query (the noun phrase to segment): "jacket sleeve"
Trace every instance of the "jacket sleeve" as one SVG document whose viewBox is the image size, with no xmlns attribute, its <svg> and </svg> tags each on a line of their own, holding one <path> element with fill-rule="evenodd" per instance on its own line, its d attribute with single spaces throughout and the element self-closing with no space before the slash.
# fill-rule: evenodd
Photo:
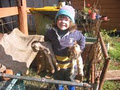
<svg viewBox="0 0 120 90">
<path fill-rule="evenodd" d="M 50 30 L 47 30 L 45 34 L 44 39 L 46 41 L 51 41 L 50 38 Z"/>
<path fill-rule="evenodd" d="M 81 36 L 78 42 L 79 46 L 80 44 L 81 51 L 83 51 L 85 47 L 86 40 L 82 33 L 80 33 L 80 37 Z"/>
</svg>

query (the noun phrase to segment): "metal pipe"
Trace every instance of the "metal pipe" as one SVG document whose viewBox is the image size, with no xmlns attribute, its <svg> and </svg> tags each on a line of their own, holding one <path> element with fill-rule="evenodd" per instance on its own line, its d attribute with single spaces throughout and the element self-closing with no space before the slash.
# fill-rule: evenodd
<svg viewBox="0 0 120 90">
<path fill-rule="evenodd" d="M 25 80 L 32 81 L 41 82 L 46 83 L 59 84 L 66 85 L 70 85 L 82 87 L 92 88 L 93 85 L 91 83 L 91 85 L 87 83 L 79 83 L 68 81 L 52 80 L 44 78 L 37 78 L 25 76 L 21 76 L 11 75 L 3 73 L 0 73 L 0 77 L 10 78 L 15 79 Z"/>
</svg>

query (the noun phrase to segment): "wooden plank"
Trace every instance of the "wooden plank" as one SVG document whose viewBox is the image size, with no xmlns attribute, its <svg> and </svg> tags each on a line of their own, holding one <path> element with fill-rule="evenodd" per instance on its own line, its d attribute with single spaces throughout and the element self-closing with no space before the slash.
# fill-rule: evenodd
<svg viewBox="0 0 120 90">
<path fill-rule="evenodd" d="M 118 13 L 119 11 L 119 9 L 103 9 L 104 12 L 114 13 Z"/>
<path fill-rule="evenodd" d="M 115 80 L 120 80 L 120 77 L 119 76 L 117 77 L 105 78 L 105 80 L 112 80 L 117 81 Z"/>
<path fill-rule="evenodd" d="M 118 22 L 113 22 L 109 23 L 105 22 L 106 23 L 102 23 L 102 26 L 109 26 L 110 27 L 114 26 L 114 27 L 119 26 L 120 28 L 120 22 L 116 23 Z M 115 24 L 116 24 L 117 25 L 115 25 Z"/>
<path fill-rule="evenodd" d="M 120 21 L 119 23 L 115 22 L 110 22 L 112 23 L 105 23 L 101 24 L 103 25 L 112 27 L 111 26 L 117 27 L 115 26 L 120 26 Z M 114 25 L 115 24 L 117 25 Z"/>
<path fill-rule="evenodd" d="M 104 4 L 100 6 L 104 9 L 109 8 L 115 9 L 119 8 L 120 10 L 120 4 Z"/>
<path fill-rule="evenodd" d="M 115 29 L 120 30 L 120 25 L 117 26 L 116 24 L 116 26 L 111 24 L 109 25 L 102 25 L 101 28 L 103 28 L 111 30 Z"/>
<path fill-rule="evenodd" d="M 105 10 L 102 12 L 102 16 L 103 15 L 109 16 L 109 14 L 119 14 L 117 11 L 113 10 L 114 11 L 109 10 Z"/>
<path fill-rule="evenodd" d="M 101 9 L 120 9 L 120 6 L 115 5 L 111 6 L 105 5 L 101 7 L 103 8 Z M 118 12 L 119 12 L 119 11 L 118 10 Z"/>
<path fill-rule="evenodd" d="M 114 19 L 113 21 L 112 17 L 108 24 L 114 24 L 112 25 L 116 24 L 120 24 L 120 20 L 119 22 L 118 18 Z"/>
<path fill-rule="evenodd" d="M 102 3 L 120 3 L 120 1 L 118 0 L 99 0 L 101 4 Z"/>
<path fill-rule="evenodd" d="M 109 30 L 115 29 L 120 30 L 120 24 L 114 25 L 115 24 L 112 24 L 108 25 L 104 25 L 100 26 L 103 27 L 107 29 L 111 29 Z"/>
<path fill-rule="evenodd" d="M 103 5 L 106 4 L 104 5 L 109 4 L 111 5 L 120 4 L 120 2 L 108 2 L 110 1 L 104 2 L 104 1 L 99 4 Z"/>
<path fill-rule="evenodd" d="M 120 70 L 111 70 L 107 71 L 106 77 L 105 80 L 120 80 Z"/>
<path fill-rule="evenodd" d="M 110 13 L 108 17 L 115 18 L 120 18 L 120 13 L 118 14 Z"/>
<path fill-rule="evenodd" d="M 110 24 L 111 23 L 120 23 L 120 20 L 119 22 L 118 18 L 109 18 L 111 19 L 107 22 L 105 22 L 106 23 Z M 104 20 L 103 22 L 104 23 Z"/>
<path fill-rule="evenodd" d="M 9 7 L 5 8 L 0 8 L 0 12 L 3 12 L 1 13 L 0 14 L 0 18 L 11 16 L 19 14 L 18 13 L 18 8 L 16 7 Z"/>
</svg>

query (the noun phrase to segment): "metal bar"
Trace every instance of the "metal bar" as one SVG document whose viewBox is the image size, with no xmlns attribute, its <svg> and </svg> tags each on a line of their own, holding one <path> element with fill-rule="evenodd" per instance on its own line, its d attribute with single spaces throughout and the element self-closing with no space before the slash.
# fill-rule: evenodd
<svg viewBox="0 0 120 90">
<path fill-rule="evenodd" d="M 5 23 L 3 23 L 3 21 L 0 20 L 0 22 L 2 22 L 2 24 L 0 24 L 0 26 L 3 25 L 8 24 L 15 23 L 17 21 L 12 21 Z"/>
<path fill-rule="evenodd" d="M 92 88 L 94 86 L 92 84 L 84 83 L 79 83 L 68 81 L 52 80 L 44 78 L 36 78 L 25 76 L 20 76 L 12 75 L 1 73 L 0 72 L 0 77 L 3 77 L 17 79 L 24 80 L 33 81 L 46 83 L 59 84 L 66 85 L 70 85 L 82 87 Z"/>
<path fill-rule="evenodd" d="M 3 85 L 1 89 L 0 87 L 0 90 L 12 90 L 12 89 L 15 84 L 16 82 L 17 84 L 18 79 L 13 79 L 13 80 L 6 82 L 4 86 Z M 18 73 L 15 75 L 20 76 L 20 74 Z"/>
</svg>

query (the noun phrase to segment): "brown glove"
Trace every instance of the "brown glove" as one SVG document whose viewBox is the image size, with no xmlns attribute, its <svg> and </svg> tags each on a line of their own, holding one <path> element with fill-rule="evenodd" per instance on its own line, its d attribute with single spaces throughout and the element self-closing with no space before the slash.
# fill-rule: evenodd
<svg viewBox="0 0 120 90">
<path fill-rule="evenodd" d="M 14 74 L 12 69 L 7 69 L 2 73 L 13 75 Z M 3 77 L 2 79 L 6 81 L 7 81 L 11 78 L 7 78 Z"/>
</svg>

